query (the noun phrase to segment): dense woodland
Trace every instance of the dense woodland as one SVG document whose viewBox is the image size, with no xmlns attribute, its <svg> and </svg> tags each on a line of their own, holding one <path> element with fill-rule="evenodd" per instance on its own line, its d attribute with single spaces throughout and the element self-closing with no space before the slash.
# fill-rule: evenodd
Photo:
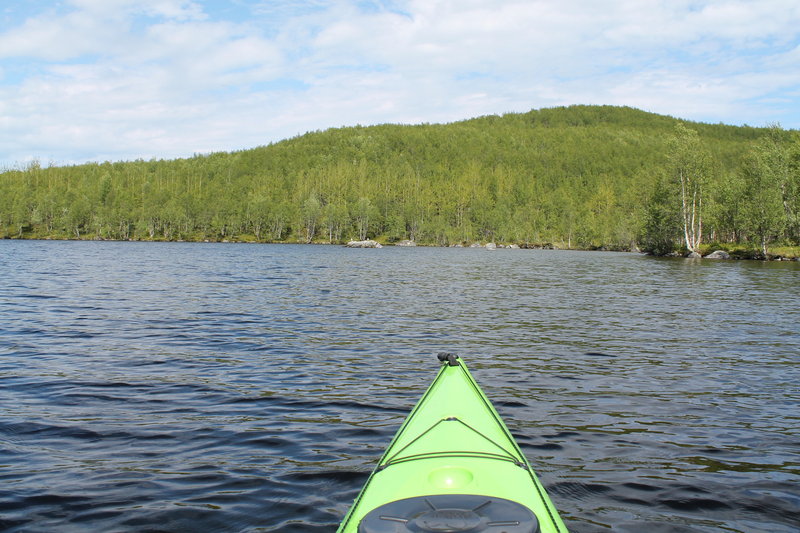
<svg viewBox="0 0 800 533">
<path fill-rule="evenodd" d="M 410 239 L 422 244 L 446 245 L 489 241 L 534 246 L 594 249 L 640 249 L 658 254 L 699 251 L 708 246 L 743 246 L 763 255 L 772 247 L 800 245 L 800 134 L 777 127 L 761 128 L 691 123 L 630 108 L 603 106 L 576 106 L 477 118 L 451 124 L 391 125 L 340 128 L 314 132 L 263 147 L 231 153 L 200 155 L 187 159 L 97 163 L 45 168 L 35 163 L 0 173 L 0 238 L 44 238 L 293 242 L 334 242 L 370 238 L 388 243 Z"/>
</svg>

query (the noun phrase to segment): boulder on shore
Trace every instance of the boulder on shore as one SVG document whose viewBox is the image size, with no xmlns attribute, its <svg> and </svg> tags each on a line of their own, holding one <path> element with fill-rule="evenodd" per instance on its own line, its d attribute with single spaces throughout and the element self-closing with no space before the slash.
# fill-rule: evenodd
<svg viewBox="0 0 800 533">
<path fill-rule="evenodd" d="M 701 258 L 703 256 L 697 252 L 691 251 L 693 252 L 689 253 L 686 257 L 688 258 L 693 259 Z"/>
<path fill-rule="evenodd" d="M 376 241 L 369 239 L 368 240 L 358 241 L 354 240 L 349 242 L 344 246 L 351 248 L 382 248 L 382 245 Z"/>
<path fill-rule="evenodd" d="M 485 248 L 488 250 L 495 250 L 497 247 L 496 243 L 492 242 L 485 244 Z"/>
<path fill-rule="evenodd" d="M 729 253 L 725 251 L 721 250 L 717 250 L 705 256 L 706 259 L 730 259 L 731 257 Z"/>
<path fill-rule="evenodd" d="M 396 246 L 410 247 L 414 247 L 417 246 L 416 242 L 413 240 L 402 240 L 398 242 L 397 241 Z"/>
</svg>

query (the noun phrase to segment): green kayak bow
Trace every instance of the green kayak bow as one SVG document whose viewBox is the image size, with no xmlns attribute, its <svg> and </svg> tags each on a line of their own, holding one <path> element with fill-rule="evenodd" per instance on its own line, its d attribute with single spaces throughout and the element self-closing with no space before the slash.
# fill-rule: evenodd
<svg viewBox="0 0 800 533">
<path fill-rule="evenodd" d="M 567 533 L 566 528 L 526 458 L 498 414 L 472 377 L 463 361 L 453 354 L 439 354 L 441 367 L 435 379 L 400 428 L 341 524 L 337 533 L 402 533 L 406 532 L 469 533 L 491 532 L 502 533 Z"/>
</svg>

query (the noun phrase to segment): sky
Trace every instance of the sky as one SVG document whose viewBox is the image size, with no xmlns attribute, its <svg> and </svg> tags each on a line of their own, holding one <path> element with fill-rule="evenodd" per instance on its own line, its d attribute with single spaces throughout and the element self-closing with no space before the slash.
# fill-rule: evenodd
<svg viewBox="0 0 800 533">
<path fill-rule="evenodd" d="M 176 157 L 252 148 L 312 131 L 351 125 L 441 123 L 488 115 L 575 104 L 623 105 L 693 121 L 800 129 L 800 2 L 796 0 L 59 0 L 0 0 L 0 168 L 16 168 L 36 160 L 44 165 Z"/>
</svg>

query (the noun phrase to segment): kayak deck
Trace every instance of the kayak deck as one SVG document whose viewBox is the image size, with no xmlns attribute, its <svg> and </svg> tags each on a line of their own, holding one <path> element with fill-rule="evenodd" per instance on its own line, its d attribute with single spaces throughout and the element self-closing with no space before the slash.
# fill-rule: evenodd
<svg viewBox="0 0 800 533">
<path fill-rule="evenodd" d="M 472 377 L 462 360 L 450 354 L 440 354 L 442 365 L 435 379 L 400 428 L 339 528 L 339 533 L 361 532 L 448 531 L 524 531 L 548 533 L 563 533 L 567 530 L 524 455 L 496 411 Z M 404 517 L 393 508 L 403 507 L 398 502 L 407 500 L 409 510 Z M 533 513 L 532 522 L 525 522 L 524 512 Z M 519 516 L 513 520 L 501 519 L 508 515 Z M 522 524 L 520 529 L 513 529 L 512 522 Z M 369 513 L 381 507 L 381 512 Z M 515 504 L 523 510 L 514 510 Z"/>
</svg>

